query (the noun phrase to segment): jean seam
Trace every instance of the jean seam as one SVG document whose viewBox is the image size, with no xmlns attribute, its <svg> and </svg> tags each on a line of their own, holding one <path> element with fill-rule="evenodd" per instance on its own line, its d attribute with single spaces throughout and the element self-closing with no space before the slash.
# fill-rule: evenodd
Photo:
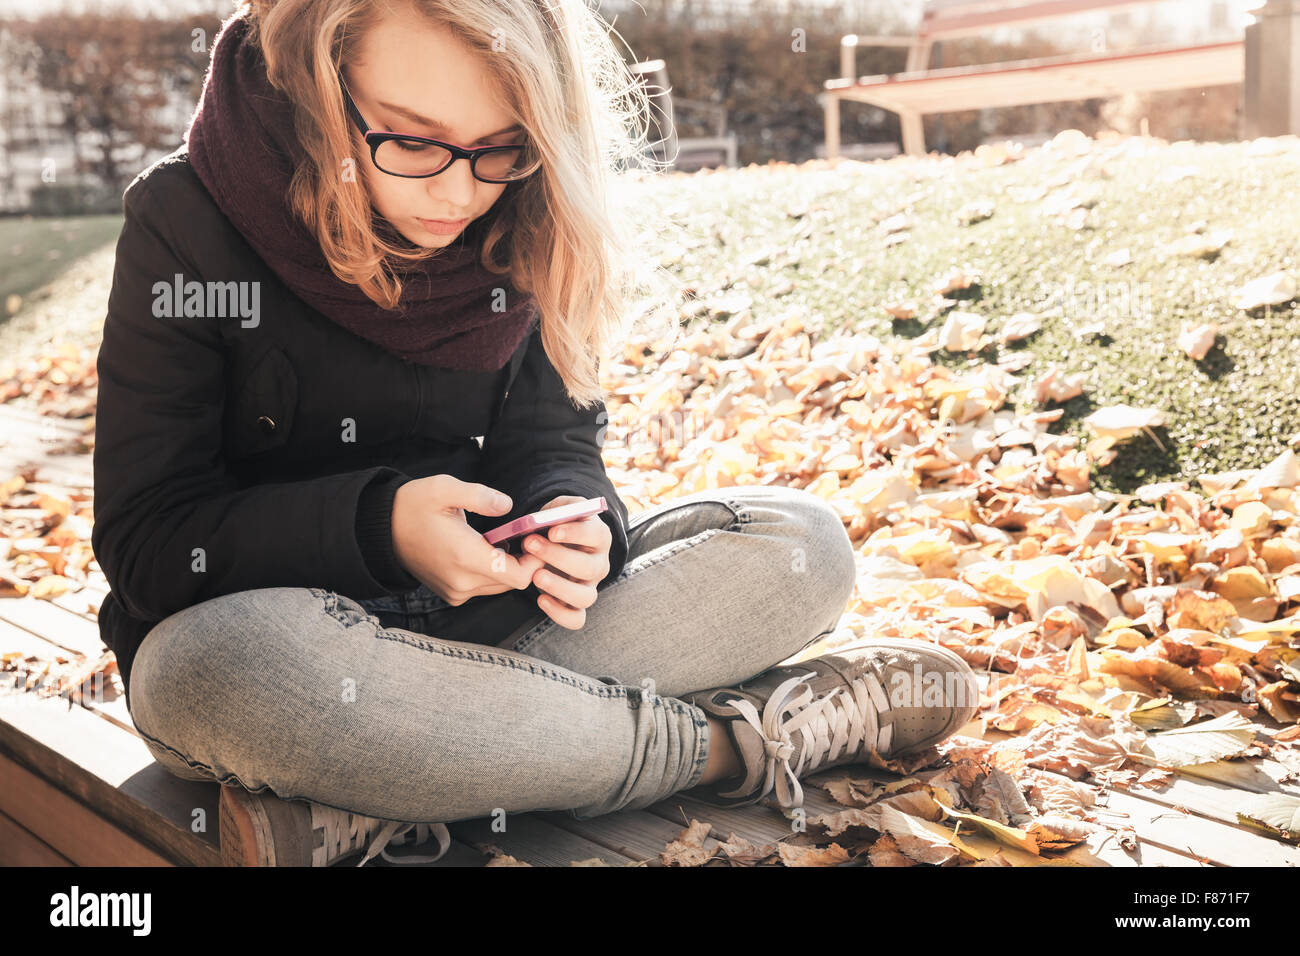
<svg viewBox="0 0 1300 956">
<path fill-rule="evenodd" d="M 404 632 L 381 627 L 376 632 L 377 639 L 394 641 L 448 657 L 507 666 L 539 675 L 556 682 L 576 687 L 591 695 L 599 697 L 611 697 L 626 696 L 626 688 L 591 681 L 587 678 L 577 680 L 550 669 L 539 662 L 531 661 L 464 648 L 441 645 L 410 636 Z"/>
<path fill-rule="evenodd" d="M 201 762 L 193 760 L 171 747 L 136 727 L 141 737 L 149 740 L 193 769 L 205 771 L 213 776 L 212 782 L 224 785 L 237 785 L 249 793 L 260 794 L 272 789 L 268 783 L 257 788 L 253 788 L 244 783 L 237 774 L 232 772 L 220 775 L 212 768 Z M 361 816 L 366 815 L 355 809 L 338 806 L 316 798 L 295 794 L 284 794 L 271 790 L 275 796 L 283 800 L 296 800 L 325 806 L 340 812 Z M 401 822 L 456 822 L 454 821 L 434 821 L 426 820 L 410 821 L 402 820 Z"/>
</svg>

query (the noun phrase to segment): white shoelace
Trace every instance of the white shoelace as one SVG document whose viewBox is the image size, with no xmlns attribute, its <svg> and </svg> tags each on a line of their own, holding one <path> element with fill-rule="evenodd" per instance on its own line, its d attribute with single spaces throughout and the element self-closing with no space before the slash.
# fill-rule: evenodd
<svg viewBox="0 0 1300 956">
<path fill-rule="evenodd" d="M 381 820 L 320 805 L 312 804 L 312 825 L 324 832 L 324 846 L 312 849 L 315 865 L 325 866 L 327 860 L 335 859 L 365 845 L 368 837 L 374 833 L 366 852 L 357 866 L 363 866 L 377 855 L 397 865 L 416 865 L 436 862 L 450 849 L 451 839 L 447 826 L 440 823 L 413 823 Z M 421 844 L 432 835 L 437 835 L 440 851 L 435 855 L 391 855 L 386 847 L 409 833 L 414 829 L 415 844 Z"/>
<path fill-rule="evenodd" d="M 810 672 L 789 679 L 778 686 L 767 701 L 761 719 L 755 707 L 744 698 L 728 701 L 763 738 L 767 764 L 765 781 L 759 799 L 767 795 L 776 786 L 779 802 L 784 809 L 802 806 L 803 792 L 798 779 L 848 754 L 855 754 L 864 742 L 877 752 L 887 749 L 892 739 L 892 724 L 880 728 L 880 716 L 889 710 L 889 700 L 875 675 L 865 674 L 815 701 L 805 679 L 816 675 Z M 795 750 L 792 736 L 797 731 L 803 738 L 798 765 L 791 769 L 789 761 Z M 785 773 L 777 775 L 778 762 Z"/>
</svg>

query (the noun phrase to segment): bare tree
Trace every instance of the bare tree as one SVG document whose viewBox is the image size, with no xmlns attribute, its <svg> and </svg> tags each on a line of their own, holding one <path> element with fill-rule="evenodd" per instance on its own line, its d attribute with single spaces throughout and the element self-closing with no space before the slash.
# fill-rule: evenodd
<svg viewBox="0 0 1300 956">
<path fill-rule="evenodd" d="M 121 191 L 143 153 L 179 144 L 177 128 L 161 113 L 170 101 L 169 90 L 196 97 L 209 56 L 206 46 L 220 22 L 209 16 L 194 16 L 181 20 L 145 18 L 118 11 L 96 10 L 82 13 L 54 13 L 29 21 L 10 21 L 8 26 L 19 38 L 30 41 L 21 55 L 26 60 L 18 69 L 28 70 L 39 87 L 57 94 L 62 106 L 62 133 L 71 139 L 78 174 L 93 173 L 109 188 Z M 89 142 L 93 155 L 81 155 L 82 139 Z M 202 28 L 201 43 L 196 43 L 193 29 Z"/>
</svg>

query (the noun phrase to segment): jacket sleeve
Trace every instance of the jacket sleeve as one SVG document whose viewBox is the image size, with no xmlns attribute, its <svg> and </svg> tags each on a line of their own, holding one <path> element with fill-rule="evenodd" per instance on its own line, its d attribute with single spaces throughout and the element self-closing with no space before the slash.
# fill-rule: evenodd
<svg viewBox="0 0 1300 956">
<path fill-rule="evenodd" d="M 608 415 L 603 401 L 589 410 L 579 411 L 570 403 L 563 382 L 544 349 L 539 328 L 533 328 L 520 369 L 508 391 L 500 413 L 484 439 L 478 481 L 510 495 L 514 506 L 508 515 L 491 517 L 482 531 L 536 511 L 556 496 L 604 497 L 609 509 L 600 516 L 611 530 L 610 571 L 598 586 L 608 583 L 620 575 L 627 560 L 627 508 L 606 473 L 601 451 Z"/>
<path fill-rule="evenodd" d="M 277 586 L 315 586 L 362 598 L 392 593 L 376 575 L 384 573 L 364 555 L 359 540 L 363 533 L 376 534 L 358 510 L 363 491 L 373 503 L 405 475 L 382 466 L 306 480 L 250 486 L 233 476 L 222 457 L 223 410 L 226 400 L 226 352 L 218 318 L 154 316 L 154 283 L 171 281 L 175 274 L 205 282 L 203 262 L 194 262 L 182 237 L 203 225 L 197 211 L 186 210 L 187 194 L 152 176 L 134 181 L 124 195 L 125 222 L 117 243 L 114 275 L 97 367 L 99 381 L 94 476 L 95 490 L 92 548 L 120 604 L 130 616 L 154 622 L 211 597 L 243 590 Z"/>
</svg>

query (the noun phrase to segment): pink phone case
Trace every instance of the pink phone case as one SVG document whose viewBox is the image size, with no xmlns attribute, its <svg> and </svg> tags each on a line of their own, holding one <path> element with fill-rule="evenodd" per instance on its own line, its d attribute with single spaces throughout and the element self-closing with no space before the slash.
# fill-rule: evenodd
<svg viewBox="0 0 1300 956">
<path fill-rule="evenodd" d="M 509 543 L 516 542 L 528 534 L 538 530 L 601 513 L 607 510 L 606 500 L 603 496 L 526 515 L 484 533 L 484 537 L 489 544 L 505 546 Z"/>
</svg>

